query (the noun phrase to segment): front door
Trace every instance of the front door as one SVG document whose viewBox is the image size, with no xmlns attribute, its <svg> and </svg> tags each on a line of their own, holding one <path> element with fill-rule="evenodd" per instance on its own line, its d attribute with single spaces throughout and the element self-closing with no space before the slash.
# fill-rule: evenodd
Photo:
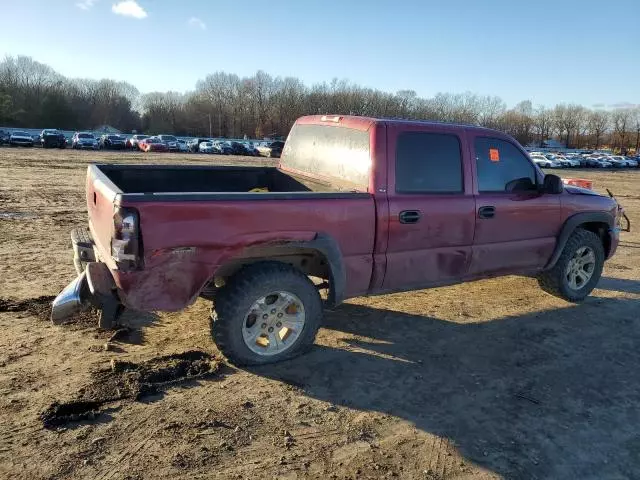
<svg viewBox="0 0 640 480">
<path fill-rule="evenodd" d="M 463 132 L 442 126 L 429 126 L 427 131 L 424 126 L 408 127 L 389 124 L 387 134 L 388 153 L 389 224 L 386 271 L 382 290 L 389 291 L 409 289 L 457 281 L 466 275 L 470 261 L 475 222 L 475 207 L 469 163 L 464 161 L 467 150 Z"/>
<path fill-rule="evenodd" d="M 543 181 L 543 176 L 521 149 L 508 139 L 491 137 L 469 132 L 469 141 L 473 156 L 477 182 L 475 232 L 471 265 L 469 272 L 470 276 L 481 276 L 505 273 L 515 273 L 539 270 L 545 265 L 551 256 L 556 243 L 560 222 L 560 196 L 540 193 L 537 187 Z"/>
</svg>

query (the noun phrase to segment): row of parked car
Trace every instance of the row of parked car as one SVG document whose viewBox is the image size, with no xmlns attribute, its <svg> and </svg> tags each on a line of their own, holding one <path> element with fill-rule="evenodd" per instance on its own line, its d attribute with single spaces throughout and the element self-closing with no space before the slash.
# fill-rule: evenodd
<svg viewBox="0 0 640 480">
<path fill-rule="evenodd" d="M 281 141 L 275 141 L 260 143 L 256 142 L 224 141 L 207 138 L 196 138 L 189 140 L 180 139 L 173 135 L 164 134 L 153 136 L 138 134 L 130 136 L 115 134 L 104 134 L 97 138 L 90 132 L 75 132 L 70 142 L 61 131 L 53 129 L 44 129 L 39 136 L 33 136 L 26 132 L 21 131 L 5 132 L 0 130 L 0 145 L 4 143 L 13 146 L 33 147 L 36 143 L 45 148 L 65 148 L 69 145 L 74 149 L 105 150 L 137 150 L 145 152 L 187 152 L 226 155 L 261 156 L 279 158 L 285 143 Z"/>
<path fill-rule="evenodd" d="M 640 156 L 626 156 L 595 152 L 589 153 L 579 153 L 575 152 L 567 153 L 560 153 L 538 152 L 534 151 L 529 153 L 532 160 L 539 166 L 543 168 L 569 168 L 573 167 L 612 168 L 623 168 L 627 167 L 636 168 L 640 163 Z"/>
<path fill-rule="evenodd" d="M 276 158 L 280 158 L 285 143 L 281 141 L 274 141 L 261 144 L 256 144 L 252 142 L 224 141 L 202 138 L 197 138 L 188 142 L 187 146 L 190 152 L 225 155 L 262 156 Z"/>
</svg>

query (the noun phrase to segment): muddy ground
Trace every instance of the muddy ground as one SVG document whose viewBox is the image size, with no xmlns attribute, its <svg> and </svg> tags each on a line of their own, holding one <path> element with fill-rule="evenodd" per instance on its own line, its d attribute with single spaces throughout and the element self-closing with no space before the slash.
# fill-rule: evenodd
<svg viewBox="0 0 640 480">
<path fill-rule="evenodd" d="M 201 300 L 184 312 L 172 314 L 125 314 L 132 328 L 115 333 L 98 330 L 90 311 L 64 326 L 54 327 L 46 320 L 49 302 L 73 277 L 69 229 L 85 224 L 84 184 L 86 164 L 93 161 L 214 162 L 218 158 L 186 155 L 147 155 L 1 148 L 0 153 L 0 469 L 0 478 L 115 479 L 200 478 L 402 478 L 407 479 L 474 478 L 640 478 L 640 232 L 640 171 L 583 171 L 578 176 L 592 179 L 597 190 L 609 188 L 619 195 L 637 229 L 624 235 L 617 255 L 608 263 L 598 289 L 582 305 L 573 305 L 541 292 L 533 279 L 509 277 L 438 289 L 353 300 L 328 314 L 311 354 L 273 367 L 242 370 L 223 364 L 209 336 L 209 302 Z M 223 157 L 222 162 L 246 160 Z"/>
</svg>

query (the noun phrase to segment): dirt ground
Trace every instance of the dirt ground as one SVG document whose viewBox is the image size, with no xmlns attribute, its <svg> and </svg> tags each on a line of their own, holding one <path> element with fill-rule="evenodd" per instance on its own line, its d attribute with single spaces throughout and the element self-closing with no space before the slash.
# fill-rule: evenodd
<svg viewBox="0 0 640 480">
<path fill-rule="evenodd" d="M 223 363 L 209 336 L 209 303 L 202 299 L 186 311 L 173 314 L 125 314 L 132 329 L 113 333 L 98 330 L 91 312 L 56 328 L 46 320 L 50 300 L 75 276 L 68 232 L 72 227 L 85 225 L 84 180 L 88 162 L 248 162 L 242 159 L 166 154 L 147 155 L 1 148 L 0 153 L 0 478 L 39 479 L 275 478 L 528 479 L 605 479 L 640 478 L 640 237 L 640 171 L 561 173 L 594 180 L 595 190 L 611 189 L 625 206 L 637 230 L 624 234 L 617 255 L 607 263 L 599 288 L 582 305 L 573 305 L 543 293 L 532 278 L 509 277 L 438 289 L 352 300 L 328 314 L 311 354 L 276 366 L 239 370 Z"/>
</svg>

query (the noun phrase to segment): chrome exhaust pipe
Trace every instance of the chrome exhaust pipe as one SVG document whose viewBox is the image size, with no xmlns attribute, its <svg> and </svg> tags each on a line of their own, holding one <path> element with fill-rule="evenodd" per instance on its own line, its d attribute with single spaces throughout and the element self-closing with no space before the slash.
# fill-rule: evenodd
<svg viewBox="0 0 640 480">
<path fill-rule="evenodd" d="M 82 310 L 87 300 L 88 293 L 89 293 L 86 276 L 86 272 L 82 272 L 79 276 L 63 289 L 55 299 L 52 304 L 51 317 L 53 324 L 59 325 L 67 319 Z"/>
</svg>

